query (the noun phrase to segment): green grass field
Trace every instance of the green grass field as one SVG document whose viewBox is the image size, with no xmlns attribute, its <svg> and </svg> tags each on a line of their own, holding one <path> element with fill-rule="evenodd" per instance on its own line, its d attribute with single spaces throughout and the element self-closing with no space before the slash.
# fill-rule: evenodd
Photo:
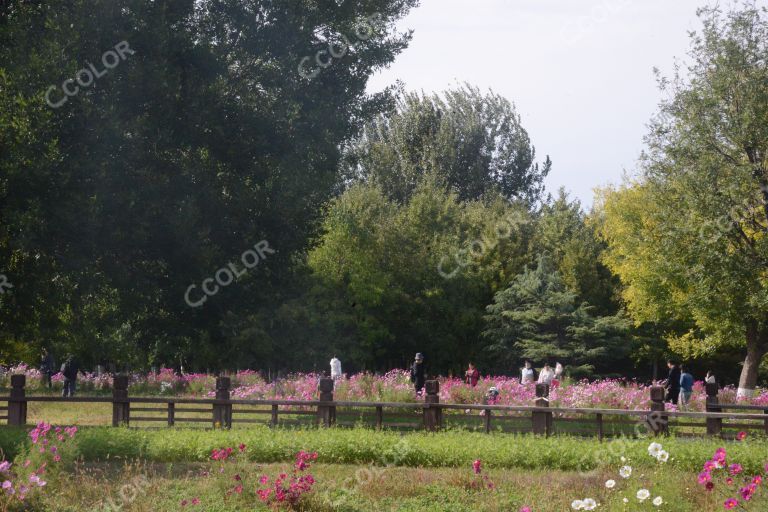
<svg viewBox="0 0 768 512">
<path fill-rule="evenodd" d="M 209 423 L 199 423 L 193 428 L 156 424 L 156 428 L 115 428 L 103 426 L 111 422 L 111 404 L 30 403 L 28 421 L 46 421 L 62 425 L 77 423 L 80 427 L 62 470 L 50 475 L 47 487 L 18 510 L 65 511 L 116 510 L 144 511 L 187 510 L 216 511 L 267 510 L 254 493 L 260 475 L 289 471 L 296 451 L 318 452 L 318 460 L 310 470 L 317 483 L 295 508 L 307 511 L 518 511 L 528 505 L 535 511 L 568 511 L 573 499 L 594 498 L 602 510 L 633 511 L 657 509 L 649 500 L 660 495 L 664 502 L 659 510 L 700 512 L 722 510 L 724 496 L 705 492 L 695 479 L 703 464 L 720 445 L 727 448 L 730 461 L 740 462 L 749 476 L 763 472 L 768 459 L 768 444 L 764 437 L 750 436 L 742 442 L 674 437 L 658 438 L 671 457 L 663 466 L 646 453 L 650 439 L 619 438 L 600 443 L 597 439 L 560 436 L 546 438 L 497 432 L 488 434 L 455 427 L 436 433 L 387 429 L 378 432 L 369 428 L 317 428 L 306 425 L 312 416 L 288 418 L 305 424 L 272 429 L 263 424 L 240 424 L 231 430 L 211 429 Z M 20 465 L 32 448 L 27 429 L 0 427 L 0 448 L 5 456 Z M 213 449 L 242 445 L 246 445 L 245 452 L 221 468 L 209 458 Z M 495 489 L 478 488 L 471 463 L 482 459 L 485 473 Z M 626 481 L 617 475 L 623 456 L 634 469 L 633 476 Z M 750 502 L 750 510 L 768 510 L 768 501 L 764 497 Z M 639 488 L 647 488 L 653 497 L 640 503 L 635 495 Z M 226 495 L 239 475 L 244 491 Z M 614 490 L 604 488 L 607 478 L 619 482 Z M 210 413 L 199 413 L 199 417 L 210 418 Z M 193 497 L 202 501 L 192 506 Z"/>
</svg>

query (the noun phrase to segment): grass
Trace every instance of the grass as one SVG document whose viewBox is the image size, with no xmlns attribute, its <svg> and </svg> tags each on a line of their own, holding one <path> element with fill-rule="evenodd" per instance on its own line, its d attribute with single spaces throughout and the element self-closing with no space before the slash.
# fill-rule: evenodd
<svg viewBox="0 0 768 512">
<path fill-rule="evenodd" d="M 466 511 L 515 512 L 527 504 L 536 512 L 561 512 L 569 510 L 572 499 L 591 497 L 601 503 L 601 510 L 637 511 L 655 509 L 649 502 L 639 504 L 633 494 L 642 485 L 666 500 L 662 510 L 678 512 L 701 512 L 721 510 L 723 505 L 713 496 L 700 492 L 695 483 L 695 474 L 673 470 L 657 481 L 640 474 L 623 490 L 606 491 L 603 484 L 607 478 L 617 478 L 615 474 L 607 471 L 591 474 L 543 470 L 523 471 L 488 470 L 488 475 L 495 485 L 495 490 L 473 488 L 472 468 L 443 468 L 435 469 L 396 467 L 378 468 L 369 466 L 316 464 L 310 469 L 317 482 L 314 491 L 304 499 L 297 510 L 317 512 L 382 512 L 386 511 L 415 512 L 419 511 L 460 512 Z M 243 494 L 223 497 L 235 481 L 211 476 L 200 476 L 206 466 L 182 464 L 168 465 L 113 464 L 107 465 L 81 465 L 58 485 L 56 494 L 47 494 L 36 504 L 38 510 L 66 512 L 115 509 L 139 512 L 184 510 L 217 511 L 269 510 L 257 500 L 253 489 L 259 476 L 290 470 L 286 464 L 234 464 L 226 472 L 239 474 L 245 487 Z M 201 505 L 181 507 L 181 501 L 199 497 Z M 623 504 L 622 497 L 631 498 L 629 506 Z"/>
<path fill-rule="evenodd" d="M 316 512 L 345 511 L 517 511 L 525 504 L 537 512 L 565 512 L 573 499 L 593 498 L 602 504 L 601 510 L 634 511 L 656 509 L 649 502 L 639 503 L 634 495 L 641 486 L 664 498 L 663 511 L 698 512 L 721 510 L 723 498 L 703 492 L 695 477 L 703 462 L 720 446 L 726 446 L 730 460 L 742 463 L 748 475 L 760 472 L 768 457 L 768 445 L 763 438 L 749 438 L 741 443 L 668 437 L 659 439 L 672 456 L 668 464 L 660 465 L 647 454 L 648 439 L 604 442 L 566 437 L 547 438 L 497 433 L 487 434 L 453 430 L 438 433 L 377 431 L 366 429 L 272 429 L 256 426 L 247 430 L 160 429 L 156 430 L 84 426 L 77 434 L 73 459 L 66 461 L 67 469 L 52 480 L 26 510 L 57 511 L 122 510 L 139 511 L 193 510 L 208 511 L 266 510 L 254 494 L 259 476 L 287 472 L 297 450 L 317 451 L 319 459 L 310 470 L 318 484 L 297 509 Z M 0 449 L 20 463 L 30 446 L 25 429 L 0 428 Z M 210 457 L 211 449 L 246 444 L 245 454 L 226 464 L 222 474 Z M 479 489 L 473 485 L 472 461 L 480 458 L 495 490 Z M 624 456 L 635 470 L 632 479 L 625 481 L 617 475 Z M 239 475 L 245 491 L 225 497 L 234 484 L 233 475 Z M 620 482 L 616 489 L 608 491 L 603 484 L 608 477 Z M 181 500 L 201 499 L 201 505 L 181 507 Z M 767 510 L 768 502 L 751 502 L 752 510 Z"/>
<path fill-rule="evenodd" d="M 165 428 L 155 430 L 102 427 L 82 428 L 77 437 L 79 457 L 88 462 L 102 461 L 115 458 L 138 459 L 158 463 L 207 461 L 212 449 L 244 443 L 249 447 L 248 457 L 252 462 L 269 463 L 289 461 L 299 449 L 318 452 L 321 463 L 394 465 L 413 467 L 465 467 L 478 458 L 484 460 L 489 467 L 509 469 L 548 469 L 566 471 L 585 471 L 619 463 L 621 456 L 631 457 L 639 466 L 650 467 L 656 463 L 645 453 L 649 440 L 623 439 L 600 443 L 596 440 L 564 437 L 544 438 L 529 435 L 487 434 L 454 430 L 433 434 L 422 432 L 405 433 L 388 431 L 376 432 L 364 428 L 346 429 L 271 429 L 257 425 L 247 430 L 216 430 Z M 697 471 L 701 465 L 724 442 L 716 439 L 692 439 L 668 437 L 660 440 L 673 456 L 668 465 L 683 471 Z M 760 471 L 768 460 L 768 443 L 759 438 L 751 438 L 746 443 L 728 442 L 726 446 L 731 456 L 752 472 Z M 11 456 L 19 451 L 26 442 L 24 429 L 2 428 L 0 432 L 0 447 Z"/>
</svg>

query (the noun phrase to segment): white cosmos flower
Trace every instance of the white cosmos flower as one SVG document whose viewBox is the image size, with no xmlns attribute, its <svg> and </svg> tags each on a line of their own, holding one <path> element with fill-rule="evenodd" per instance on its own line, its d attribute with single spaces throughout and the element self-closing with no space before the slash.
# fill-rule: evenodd
<svg viewBox="0 0 768 512">
<path fill-rule="evenodd" d="M 616 484 L 615 480 L 611 479 L 610 479 L 605 482 L 605 487 L 609 489 L 610 489 L 614 488 Z"/>
<path fill-rule="evenodd" d="M 584 510 L 594 510 L 597 506 L 597 504 L 595 500 L 591 498 L 587 498 L 582 501 Z"/>
<path fill-rule="evenodd" d="M 624 466 L 620 468 L 619 473 L 621 477 L 626 479 L 630 477 L 632 472 L 632 468 L 629 466 Z"/>
<path fill-rule="evenodd" d="M 669 458 L 669 454 L 667 451 L 661 450 L 656 456 L 657 460 L 660 462 L 665 463 L 667 462 Z"/>
<path fill-rule="evenodd" d="M 624 497 L 626 498 L 623 498 L 623 502 L 626 503 L 630 502 L 629 501 L 628 498 Z"/>
<path fill-rule="evenodd" d="M 637 491 L 636 496 L 639 501 L 643 501 L 650 497 L 650 492 L 646 489 L 641 489 Z"/>
<path fill-rule="evenodd" d="M 584 504 L 582 500 L 574 500 L 571 504 L 571 508 L 574 510 L 581 510 L 584 508 Z"/>
<path fill-rule="evenodd" d="M 649 455 L 653 457 L 658 457 L 659 451 L 660 453 L 663 449 L 661 444 L 654 442 L 649 445 L 648 450 Z"/>
<path fill-rule="evenodd" d="M 626 457 L 622 456 L 620 458 L 621 462 L 626 462 Z"/>
<path fill-rule="evenodd" d="M 663 500 L 662 497 L 658 496 L 655 498 L 654 498 L 652 502 L 654 506 L 660 506 L 663 504 Z"/>
</svg>

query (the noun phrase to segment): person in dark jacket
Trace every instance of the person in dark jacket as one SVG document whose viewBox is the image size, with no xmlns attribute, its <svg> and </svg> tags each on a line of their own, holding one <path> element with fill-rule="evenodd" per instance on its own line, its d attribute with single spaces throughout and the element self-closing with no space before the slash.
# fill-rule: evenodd
<svg viewBox="0 0 768 512">
<path fill-rule="evenodd" d="M 667 364 L 669 369 L 669 373 L 665 387 L 667 391 L 665 401 L 672 404 L 677 404 L 678 402 L 680 391 L 680 385 L 681 371 L 678 365 L 673 360 L 668 360 Z"/>
<path fill-rule="evenodd" d="M 52 386 L 52 376 L 55 370 L 55 362 L 53 357 L 51 353 L 44 347 L 41 354 L 41 362 L 40 369 L 42 377 L 43 382 L 43 386 L 46 386 L 50 389 Z"/>
<path fill-rule="evenodd" d="M 411 380 L 414 384 L 417 395 L 421 395 L 423 389 L 425 385 L 425 372 L 424 357 L 422 353 L 417 353 L 411 368 Z"/>
<path fill-rule="evenodd" d="M 62 394 L 63 397 L 73 397 L 75 392 L 77 376 L 79 368 L 76 359 L 71 355 L 69 355 L 62 366 L 61 371 L 64 377 L 64 386 Z"/>
</svg>

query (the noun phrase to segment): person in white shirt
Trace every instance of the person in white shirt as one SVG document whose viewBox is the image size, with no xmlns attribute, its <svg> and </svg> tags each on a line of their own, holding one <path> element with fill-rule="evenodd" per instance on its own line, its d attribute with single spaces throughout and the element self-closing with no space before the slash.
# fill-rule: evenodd
<svg viewBox="0 0 768 512">
<path fill-rule="evenodd" d="M 330 360 L 331 372 L 331 378 L 338 381 L 342 376 L 342 369 L 340 360 L 335 356 Z"/>
<path fill-rule="evenodd" d="M 549 365 L 545 364 L 539 376 L 538 383 L 542 383 L 545 384 L 550 385 L 555 376 L 555 373 Z"/>
<path fill-rule="evenodd" d="M 521 369 L 521 384 L 527 384 L 535 382 L 535 376 L 531 361 L 527 360 L 526 359 L 524 368 Z"/>
</svg>

